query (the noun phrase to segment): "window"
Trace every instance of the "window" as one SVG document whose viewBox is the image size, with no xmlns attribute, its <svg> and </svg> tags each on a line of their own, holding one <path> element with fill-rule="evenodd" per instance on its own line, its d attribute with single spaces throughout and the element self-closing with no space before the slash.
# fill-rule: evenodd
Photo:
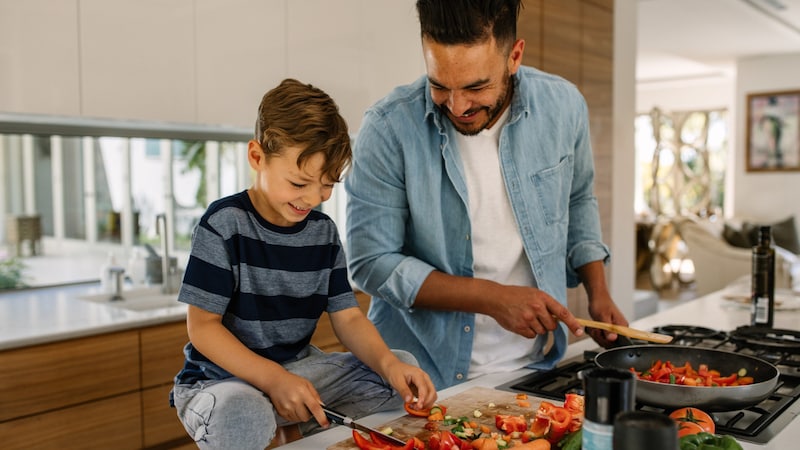
<svg viewBox="0 0 800 450">
<path fill-rule="evenodd" d="M 167 215 L 170 250 L 188 253 L 192 230 L 211 200 L 246 189 L 252 181 L 246 158 L 246 144 L 253 132 L 249 130 L 220 127 L 80 119 L 0 114 L 0 183 L 3 187 L 0 197 L 0 211 L 4 215 L 40 215 L 43 236 L 61 247 L 68 244 L 83 251 L 96 250 L 103 252 L 113 251 L 120 258 L 127 258 L 135 247 L 151 244 L 157 251 L 161 241 L 156 231 L 156 214 Z M 5 221 L 0 221 L 0 241 L 6 243 Z"/>
<path fill-rule="evenodd" d="M 656 108 L 649 113 L 638 115 L 635 120 L 636 177 L 635 182 L 635 210 L 639 219 L 637 225 L 637 272 L 648 270 L 651 286 L 659 290 L 673 285 L 675 281 L 690 283 L 694 276 L 694 265 L 687 257 L 687 249 L 672 219 L 682 216 L 712 217 L 723 213 L 725 165 L 727 149 L 726 110 L 691 111 L 666 113 Z"/>
<path fill-rule="evenodd" d="M 670 217 L 689 214 L 703 216 L 722 213 L 724 194 L 725 163 L 727 151 L 726 110 L 695 111 L 666 113 L 654 108 L 650 113 L 637 115 L 635 125 L 636 171 L 636 189 L 635 208 L 638 215 Z"/>
</svg>

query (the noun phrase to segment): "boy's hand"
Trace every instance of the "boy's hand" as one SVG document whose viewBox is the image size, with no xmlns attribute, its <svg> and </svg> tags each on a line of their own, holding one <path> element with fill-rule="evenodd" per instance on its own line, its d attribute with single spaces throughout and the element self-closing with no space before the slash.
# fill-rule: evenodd
<svg viewBox="0 0 800 450">
<path fill-rule="evenodd" d="M 386 374 L 389 382 L 395 388 L 406 403 L 414 402 L 414 407 L 418 409 L 428 409 L 433 406 L 438 396 L 436 390 L 427 373 L 415 366 L 407 364 L 397 359 L 397 362 L 387 368 Z"/>
<path fill-rule="evenodd" d="M 320 405 L 321 401 L 319 394 L 310 381 L 300 376 L 286 371 L 279 376 L 270 380 L 269 387 L 262 387 L 262 391 L 269 397 L 278 414 L 285 419 L 291 422 L 306 422 L 313 416 L 320 425 L 325 428 L 331 425 Z"/>
</svg>

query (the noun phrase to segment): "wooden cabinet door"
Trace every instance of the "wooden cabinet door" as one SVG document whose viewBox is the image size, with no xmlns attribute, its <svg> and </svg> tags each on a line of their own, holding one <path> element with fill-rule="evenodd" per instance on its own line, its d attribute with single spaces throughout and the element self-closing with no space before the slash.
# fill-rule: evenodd
<svg viewBox="0 0 800 450">
<path fill-rule="evenodd" d="M 193 443 L 179 420 L 175 408 L 169 407 L 168 396 L 173 384 L 169 384 L 142 390 L 142 394 L 143 418 L 142 417 L 144 448 L 152 447 L 175 441 L 182 441 L 188 443 Z"/>
<path fill-rule="evenodd" d="M 139 332 L 134 330 L 34 346 L 0 352 L 0 422 L 19 417 L 57 409 L 72 405 L 140 390 L 139 371 Z"/>
<path fill-rule="evenodd" d="M 174 378 L 180 370 L 184 361 L 183 348 L 189 339 L 185 322 L 178 322 L 170 324 L 141 329 L 142 384 L 144 388 L 161 385 L 167 383 L 171 384 Z"/>
<path fill-rule="evenodd" d="M 68 448 L 95 449 L 142 449 L 141 405 L 140 392 L 128 394 L 82 404 L 69 408 L 61 409 L 37 415 L 0 423 L 0 445 L 4 450 L 31 449 L 64 449 Z"/>
</svg>

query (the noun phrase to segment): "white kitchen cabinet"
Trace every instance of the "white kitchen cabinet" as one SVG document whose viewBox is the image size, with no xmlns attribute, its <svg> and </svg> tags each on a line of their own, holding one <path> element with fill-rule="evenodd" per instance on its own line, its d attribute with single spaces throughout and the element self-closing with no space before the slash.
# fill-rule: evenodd
<svg viewBox="0 0 800 450">
<path fill-rule="evenodd" d="M 409 83 L 424 74 L 424 70 L 416 11 L 412 1 L 376 0 L 309 0 L 301 2 L 290 2 L 288 12 L 287 73 L 320 87 L 333 97 L 352 131 L 359 129 L 364 111 L 376 101 L 390 92 L 395 86 Z M 409 64 L 409 60 L 419 62 L 419 64 Z"/>
<path fill-rule="evenodd" d="M 289 75 L 286 69 L 286 14 L 287 6 L 285 0 L 234 0 L 223 2 L 216 0 L 197 0 L 196 38 L 197 58 L 196 62 L 197 104 L 197 121 L 201 123 L 234 125 L 251 127 L 255 121 L 258 106 L 263 95 Z"/>
<path fill-rule="evenodd" d="M 335 99 L 352 132 L 358 131 L 364 110 L 397 85 L 409 83 L 424 73 L 414 0 L 231 0 L 174 0 L 167 2 L 152 0 L 41 0 L 0 0 L 0 111 L 11 112 L 188 123 L 201 123 L 252 127 L 261 96 L 284 78 L 292 77 L 322 88 Z"/>
<path fill-rule="evenodd" d="M 41 113 L 63 115 L 80 115 L 79 45 L 78 41 L 77 0 L 0 0 L 0 112 Z"/>
<path fill-rule="evenodd" d="M 184 122 L 194 122 L 196 118 L 196 78 L 195 13 L 194 0 L 174 0 L 170 1 L 82 0 L 80 4 L 81 91 L 82 99 L 81 116 Z"/>
</svg>

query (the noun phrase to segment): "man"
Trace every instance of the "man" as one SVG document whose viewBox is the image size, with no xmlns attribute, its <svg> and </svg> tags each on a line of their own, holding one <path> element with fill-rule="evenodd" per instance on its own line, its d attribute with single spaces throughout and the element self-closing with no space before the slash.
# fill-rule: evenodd
<svg viewBox="0 0 800 450">
<path fill-rule="evenodd" d="M 421 0 L 417 3 L 427 75 L 410 85 L 399 87 L 367 111 L 355 144 L 353 168 L 345 181 L 348 194 L 347 254 L 354 282 L 373 296 L 369 316 L 390 346 L 412 352 L 440 389 L 485 373 L 517 369 L 524 366 L 550 368 L 562 357 L 567 343 L 565 326 L 579 337 L 584 331 L 566 307 L 566 288 L 583 282 L 589 297 L 589 313 L 594 319 L 624 325 L 628 323 L 609 295 L 603 267 L 610 254 L 601 240 L 597 203 L 592 191 L 593 169 L 586 102 L 574 86 L 563 79 L 520 65 L 525 43 L 515 37 L 520 0 Z M 616 339 L 616 335 L 592 330 L 592 337 L 603 346 Z M 547 333 L 553 332 L 552 346 L 548 345 Z"/>
</svg>

